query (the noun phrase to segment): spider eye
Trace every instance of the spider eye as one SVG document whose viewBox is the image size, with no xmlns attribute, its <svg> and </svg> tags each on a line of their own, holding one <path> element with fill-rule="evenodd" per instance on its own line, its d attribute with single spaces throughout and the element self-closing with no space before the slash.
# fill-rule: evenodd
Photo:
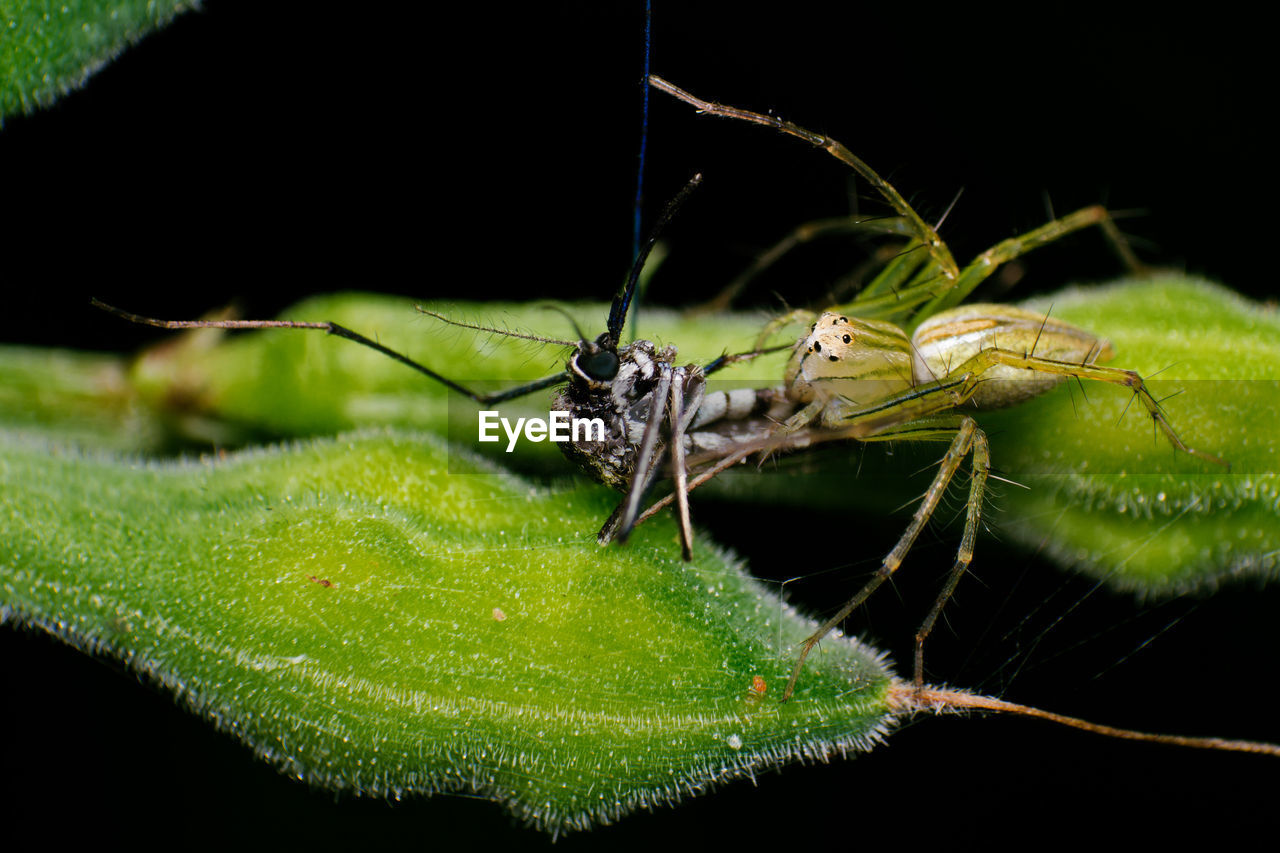
<svg viewBox="0 0 1280 853">
<path fill-rule="evenodd" d="M 579 366 L 586 375 L 595 381 L 608 381 L 615 377 L 619 369 L 619 359 L 616 353 L 607 350 L 603 350 L 593 354 L 579 362 Z"/>
<path fill-rule="evenodd" d="M 851 336 L 847 334 L 844 334 L 842 340 L 843 338 L 843 342 L 847 344 L 851 342 Z"/>
</svg>

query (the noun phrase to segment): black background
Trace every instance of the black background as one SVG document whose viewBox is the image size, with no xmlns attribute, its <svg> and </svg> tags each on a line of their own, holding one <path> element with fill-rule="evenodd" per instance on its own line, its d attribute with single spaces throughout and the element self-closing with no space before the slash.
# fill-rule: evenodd
<svg viewBox="0 0 1280 853">
<path fill-rule="evenodd" d="M 213 1 L 136 47 L 56 107 L 5 123 L 0 140 L 5 341 L 128 351 L 156 337 L 86 309 L 88 294 L 149 314 L 187 318 L 236 300 L 246 316 L 271 316 L 304 294 L 359 288 L 425 297 L 607 299 L 628 266 L 641 104 L 642 19 L 637 4 L 524 4 L 467 10 Z M 781 115 L 846 142 L 934 220 L 965 189 L 943 232 L 960 259 L 1046 220 L 1046 197 L 1058 214 L 1096 201 L 1135 214 L 1122 222 L 1147 260 L 1209 275 L 1260 299 L 1270 299 L 1274 154 L 1262 129 L 1273 100 L 1262 25 L 1220 9 L 1209 17 L 1121 16 L 1113 6 L 1037 5 L 1014 17 L 952 4 L 946 8 L 661 4 L 654 17 L 653 70 L 705 97 Z M 677 833 L 694 844 L 807 845 L 835 839 L 982 839 L 1006 844 L 1121 825 L 1137 833 L 1265 820 L 1280 774 L 1269 761 L 1111 742 L 1032 723 L 949 719 L 912 726 L 879 752 L 851 762 L 786 770 L 561 843 L 641 847 Z M 0 637 L 6 691 L 4 800 L 18 828 L 43 834 L 49 808 L 76 816 L 57 831 L 85 828 L 100 840 L 160 837 L 175 829 L 213 840 L 260 839 L 263 828 L 291 841 L 546 844 L 489 803 L 445 797 L 395 805 L 333 797 L 289 782 L 148 685 L 39 636 L 6 629 Z M 1275 642 L 1264 629 L 1277 597 L 1246 582 L 1203 601 L 1135 604 L 986 538 L 979 543 L 979 580 L 967 582 L 931 650 L 935 677 L 1122 726 L 1280 740 L 1270 706 Z M 847 212 L 853 190 L 843 167 L 796 141 L 706 118 L 654 95 L 645 222 L 697 170 L 707 181 L 668 233 L 672 253 L 646 298 L 678 307 L 713 293 L 743 264 L 800 221 Z M 698 520 L 767 575 L 788 577 L 836 531 L 858 531 L 843 547 L 880 555 L 897 535 L 898 522 L 863 525 L 837 511 L 798 518 L 784 537 L 772 512 L 701 506 Z M 952 527 L 921 545 L 920 567 L 874 604 L 870 636 L 905 661 L 913 628 L 954 546 Z M 1097 235 L 1084 234 L 1028 258 L 1020 294 L 1121 272 Z M 842 248 L 781 269 L 746 301 L 768 306 L 814 298 L 848 262 Z M 803 606 L 830 609 L 858 579 L 847 575 L 797 589 Z"/>
</svg>

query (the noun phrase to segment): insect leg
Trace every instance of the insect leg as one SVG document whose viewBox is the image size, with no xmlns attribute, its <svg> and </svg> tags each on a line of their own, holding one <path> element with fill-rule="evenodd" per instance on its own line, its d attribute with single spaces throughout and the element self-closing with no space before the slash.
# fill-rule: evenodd
<svg viewBox="0 0 1280 853">
<path fill-rule="evenodd" d="M 688 480 L 686 493 L 691 492 L 707 482 L 725 470 L 741 462 L 754 453 L 772 445 L 761 443 L 747 443 L 722 458 L 709 468 Z M 636 526 L 644 522 L 672 503 L 675 499 L 674 492 L 656 501 L 636 518 Z"/>
<path fill-rule="evenodd" d="M 664 366 L 658 386 L 650 395 L 651 405 L 637 458 L 632 480 L 625 501 L 625 508 L 619 520 L 616 534 L 619 541 L 624 542 L 635 524 L 642 500 L 658 470 L 654 463 L 655 450 L 659 433 L 668 408 L 668 400 L 673 379 L 673 372 L 669 366 Z"/>
<path fill-rule="evenodd" d="M 654 393 L 654 408 L 647 423 L 632 485 L 627 497 L 602 528 L 599 537 L 603 544 L 615 535 L 622 543 L 639 522 L 637 516 L 640 503 L 657 474 L 653 463 L 657 429 L 664 415 L 659 403 L 668 399 L 665 395 L 669 386 L 669 406 L 665 409 L 669 417 L 672 473 L 675 489 L 662 505 L 675 498 L 681 535 L 682 555 L 685 560 L 692 560 L 692 530 L 688 501 L 687 471 L 683 439 L 688 428 L 694 419 L 705 395 L 705 381 L 700 371 L 689 374 L 683 366 L 664 371 L 664 378 Z M 686 389 L 690 391 L 688 406 L 685 400 Z M 637 489 L 641 477 L 645 478 L 643 486 Z"/>
<path fill-rule="evenodd" d="M 682 556 L 685 561 L 692 561 L 692 531 L 688 499 L 687 474 L 684 449 L 684 435 L 691 418 L 687 418 L 684 405 L 685 367 L 673 370 L 675 375 L 671 385 L 670 407 L 671 435 L 671 463 L 681 540 Z M 697 405 L 701 398 L 703 385 L 700 381 L 695 388 L 690 413 L 696 413 Z"/>
<path fill-rule="evenodd" d="M 702 375 L 709 375 L 734 364 L 751 361 L 761 356 L 795 348 L 793 343 L 780 345 L 738 353 L 721 355 L 701 368 Z"/>
<path fill-rule="evenodd" d="M 897 395 L 873 407 L 834 408 L 818 400 L 802 408 L 766 438 L 742 443 L 688 480 L 688 492 L 693 491 L 719 474 L 757 453 L 766 454 L 811 446 L 825 442 L 854 439 L 868 441 L 884 436 L 883 440 L 949 440 L 956 428 L 952 425 L 937 427 L 938 419 L 931 416 L 963 404 L 977 387 L 976 376 L 962 375 L 930 383 Z M 635 521 L 639 525 L 672 503 L 675 495 L 666 495 L 647 508 Z M 614 525 L 612 518 L 601 531 L 601 536 Z M 825 428 L 818 428 L 816 423 L 820 418 Z"/>
<path fill-rule="evenodd" d="M 173 321 L 146 317 L 121 310 L 95 299 L 90 299 L 92 305 L 113 315 L 137 324 L 169 329 L 215 328 L 235 330 L 262 329 L 317 329 L 373 349 L 425 375 L 452 390 L 482 404 L 494 404 L 529 394 L 558 384 L 569 378 L 564 371 L 554 375 L 506 390 L 486 394 L 475 392 L 443 376 L 400 353 L 362 335 L 333 322 L 307 322 L 276 320 L 255 321 L 217 320 Z"/>
<path fill-rule="evenodd" d="M 809 447 L 829 441 L 860 438 L 869 434 L 870 427 L 859 425 L 847 431 L 798 427 L 794 430 L 779 428 L 772 435 L 755 440 L 746 441 L 721 456 L 696 475 L 688 479 L 687 492 L 691 492 L 720 474 L 757 453 L 764 454 Z M 671 504 L 676 499 L 673 492 L 657 500 L 636 518 L 636 526 L 648 520 Z M 932 437 L 913 434 L 907 437 L 914 440 L 926 440 Z M 605 530 L 617 525 L 612 517 Z M 954 432 L 953 428 L 944 432 L 946 440 Z M 943 408 L 954 407 L 954 402 L 948 402 Z M 621 513 L 621 506 L 614 512 L 615 517 Z M 801 412 L 808 413 L 812 407 L 807 407 Z M 698 461 L 706 461 L 704 456 Z"/>
<path fill-rule="evenodd" d="M 950 440 L 957 428 L 953 420 L 934 417 L 940 413 L 963 404 L 978 388 L 978 377 L 973 374 L 957 374 L 907 390 L 870 406 L 859 406 L 851 403 L 846 406 L 816 400 L 800 409 L 765 438 L 744 442 L 689 479 L 686 492 L 691 492 L 721 473 L 757 453 L 768 454 L 839 440 Z M 658 499 L 636 518 L 633 526 L 644 522 L 676 500 L 674 493 Z M 608 542 L 616 528 L 623 508 L 620 504 L 599 533 L 601 544 Z"/>
<path fill-rule="evenodd" d="M 837 613 L 821 625 L 804 643 L 782 697 L 782 701 L 790 699 L 806 659 L 816 645 L 842 622 L 896 572 L 926 523 L 930 519 L 964 457 L 970 452 L 976 434 L 981 433 L 974 420 L 963 415 L 954 429 L 954 436 L 931 485 L 916 510 L 910 523 L 895 546 L 884 559 L 879 570 Z M 946 430 L 937 424 L 923 426 L 911 423 L 902 430 L 886 430 L 865 440 L 937 440 Z M 979 501 L 970 505 L 971 513 L 981 506 Z"/>
</svg>

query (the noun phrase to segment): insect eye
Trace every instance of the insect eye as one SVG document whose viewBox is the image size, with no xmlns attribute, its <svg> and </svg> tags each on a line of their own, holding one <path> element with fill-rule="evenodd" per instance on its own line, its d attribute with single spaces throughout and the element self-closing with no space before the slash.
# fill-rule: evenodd
<svg viewBox="0 0 1280 853">
<path fill-rule="evenodd" d="M 619 360 L 617 354 L 607 350 L 604 350 L 591 355 L 579 363 L 579 367 L 591 378 L 598 381 L 605 381 L 613 379 L 619 371 Z"/>
<path fill-rule="evenodd" d="M 843 338 L 843 342 L 847 344 L 851 342 L 851 336 L 847 334 L 844 334 L 842 340 Z"/>
</svg>

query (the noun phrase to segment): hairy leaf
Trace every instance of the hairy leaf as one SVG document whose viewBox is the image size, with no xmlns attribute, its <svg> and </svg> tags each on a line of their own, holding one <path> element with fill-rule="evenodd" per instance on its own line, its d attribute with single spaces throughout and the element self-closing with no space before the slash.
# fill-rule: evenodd
<svg viewBox="0 0 1280 853">
<path fill-rule="evenodd" d="M 126 47 L 154 29 L 165 24 L 182 11 L 198 6 L 198 0 L 31 0 L 0 0 L 0 126 L 7 116 L 45 106 L 79 86 Z"/>
<path fill-rule="evenodd" d="M 1034 404 L 997 413 L 983 422 L 999 449 L 999 467 L 1027 489 L 1007 489 L 996 524 L 1030 547 L 1044 547 L 1055 559 L 1128 589 L 1146 592 L 1180 591 L 1243 575 L 1274 577 L 1280 552 L 1280 427 L 1274 415 L 1280 405 L 1280 319 L 1274 311 L 1201 281 L 1166 280 L 1066 291 L 1035 305 L 1112 340 L 1116 354 L 1112 363 L 1143 373 L 1169 421 L 1187 444 L 1223 458 L 1230 469 L 1175 452 L 1127 390 L 1093 383 L 1061 389 Z"/>
<path fill-rule="evenodd" d="M 670 522 L 647 525 L 627 548 L 600 548 L 593 534 L 613 499 L 599 488 L 538 489 L 447 447 L 437 438 L 384 432 L 331 439 L 195 462 L 146 464 L 72 452 L 9 435 L 0 446 L 0 615 L 45 628 L 79 647 L 112 656 L 174 691 L 192 707 L 294 777 L 333 788 L 382 796 L 462 790 L 503 802 L 520 817 L 552 831 L 584 827 L 788 760 L 870 748 L 891 724 L 885 694 L 892 682 L 879 652 L 849 641 L 831 640 L 813 658 L 793 702 L 774 702 L 789 671 L 793 646 L 814 628 L 712 546 L 700 543 L 693 564 L 680 562 Z"/>
</svg>

